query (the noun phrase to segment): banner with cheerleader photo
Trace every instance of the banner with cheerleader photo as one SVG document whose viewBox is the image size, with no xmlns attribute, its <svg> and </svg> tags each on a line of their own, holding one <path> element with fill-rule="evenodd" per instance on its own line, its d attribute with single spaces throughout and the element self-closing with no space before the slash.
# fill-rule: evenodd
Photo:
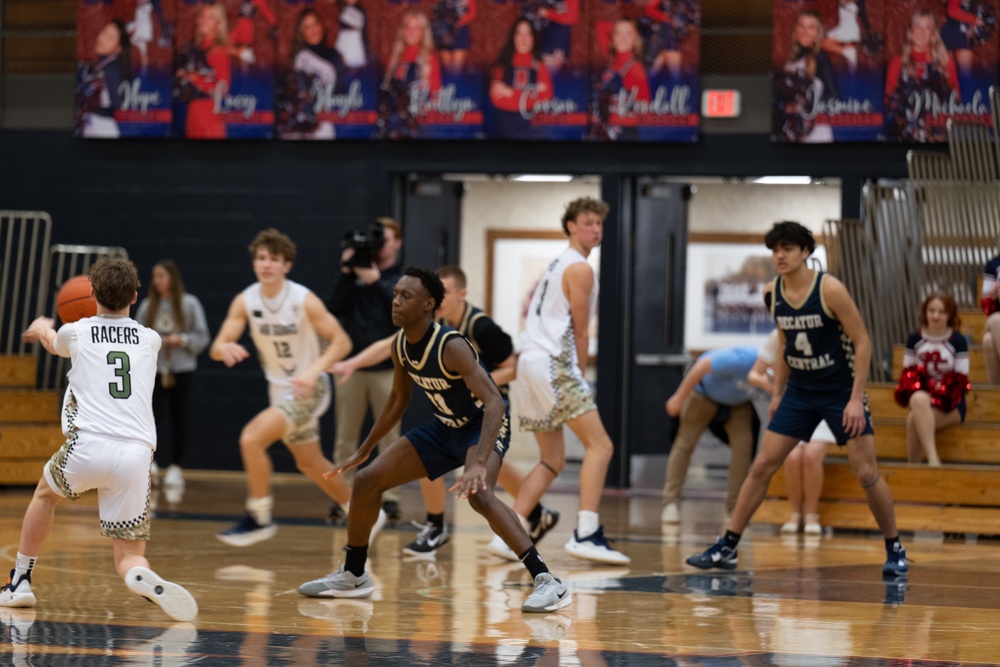
<svg viewBox="0 0 1000 667">
<path fill-rule="evenodd" d="M 991 124 L 988 88 L 998 80 L 998 40 L 996 30 L 998 0 L 944 0 L 932 3 L 909 0 L 886 2 L 886 38 L 888 55 L 885 86 L 886 134 L 888 141 L 929 143 L 947 141 L 947 120 Z"/>
<path fill-rule="evenodd" d="M 818 143 L 859 141 L 876 141 L 884 139 L 883 97 L 885 64 L 884 31 L 886 23 L 885 9 L 897 0 L 774 0 L 773 9 L 774 36 L 772 58 L 773 66 L 772 139 L 777 142 Z"/>
<path fill-rule="evenodd" d="M 178 12 L 174 88 L 174 131 L 177 136 L 194 139 L 266 139 L 274 136 L 274 76 L 277 23 L 274 0 L 176 0 Z"/>
<path fill-rule="evenodd" d="M 173 35 L 175 20 L 175 0 L 79 0 L 77 7 L 77 70 L 75 100 L 75 135 L 87 138 L 166 137 L 170 135 L 172 120 L 172 96 Z"/>
<path fill-rule="evenodd" d="M 279 34 L 278 38 L 275 95 L 275 123 L 277 136 L 284 140 L 371 139 L 376 128 L 378 87 L 379 81 L 369 38 L 378 31 L 377 3 L 372 0 L 279 0 Z"/>
<path fill-rule="evenodd" d="M 699 0 L 648 0 L 635 4 L 630 0 L 613 0 L 593 4 L 590 11 L 592 20 L 591 51 L 591 80 L 588 139 L 602 141 L 660 141 L 693 142 L 698 138 L 700 103 L 698 76 L 701 7 Z"/>
<path fill-rule="evenodd" d="M 478 10 L 482 0 L 378 0 L 380 7 L 378 58 L 380 70 L 375 137 L 382 139 L 475 139 L 483 137 L 483 64 L 479 58 L 473 35 L 477 23 L 482 20 Z"/>
<path fill-rule="evenodd" d="M 589 34 L 587 3 L 582 0 L 477 0 L 483 18 L 482 28 L 476 35 L 483 51 L 482 58 L 487 64 L 486 84 L 489 98 L 486 117 L 487 137 L 495 139 L 556 140 L 582 140 L 586 137 L 589 99 L 589 72 L 588 68 Z"/>
</svg>

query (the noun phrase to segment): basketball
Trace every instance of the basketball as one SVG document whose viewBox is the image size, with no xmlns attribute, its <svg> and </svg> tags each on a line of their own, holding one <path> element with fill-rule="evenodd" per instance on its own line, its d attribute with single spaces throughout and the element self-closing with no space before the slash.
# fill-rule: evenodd
<svg viewBox="0 0 1000 667">
<path fill-rule="evenodd" d="M 63 284 L 58 293 L 57 300 L 57 310 L 60 320 L 64 323 L 71 323 L 83 318 L 97 315 L 97 305 L 95 300 L 91 298 L 92 285 L 88 276 L 82 275 L 71 278 Z"/>
</svg>

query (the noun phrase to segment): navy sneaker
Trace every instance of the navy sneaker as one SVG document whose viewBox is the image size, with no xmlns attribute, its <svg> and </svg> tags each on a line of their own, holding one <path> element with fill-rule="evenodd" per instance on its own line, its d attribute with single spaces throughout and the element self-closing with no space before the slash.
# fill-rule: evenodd
<svg viewBox="0 0 1000 667">
<path fill-rule="evenodd" d="M 247 513 L 241 521 L 231 528 L 216 535 L 219 540 L 231 546 L 244 547 L 272 538 L 278 531 L 277 525 L 273 522 L 262 527 L 251 515 Z"/>
<path fill-rule="evenodd" d="M 537 544 L 545 535 L 557 525 L 561 513 L 543 506 L 540 517 L 537 522 L 531 522 L 529 529 L 529 535 L 533 543 Z"/>
<path fill-rule="evenodd" d="M 900 546 L 898 549 L 887 553 L 886 561 L 883 567 L 883 576 L 894 577 L 901 577 L 908 574 L 909 564 L 906 555 L 905 549 Z"/>
<path fill-rule="evenodd" d="M 700 554 L 689 557 L 686 561 L 687 564 L 702 569 L 708 569 L 715 568 L 731 570 L 736 568 L 738 564 L 738 548 L 733 548 L 726 546 L 724 538 L 720 537 L 717 542 Z"/>
<path fill-rule="evenodd" d="M 449 537 L 446 525 L 443 524 L 439 527 L 429 521 L 422 524 L 417 522 L 413 522 L 420 530 L 416 539 L 410 543 L 403 547 L 403 552 L 410 555 L 419 556 L 433 556 L 437 549 L 445 545 L 449 541 Z"/>
</svg>

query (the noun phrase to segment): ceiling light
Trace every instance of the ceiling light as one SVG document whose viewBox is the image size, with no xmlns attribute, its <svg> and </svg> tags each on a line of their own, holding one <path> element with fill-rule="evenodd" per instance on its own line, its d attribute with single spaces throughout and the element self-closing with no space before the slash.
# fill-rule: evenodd
<svg viewBox="0 0 1000 667">
<path fill-rule="evenodd" d="M 515 176 L 512 180 L 519 182 L 569 182 L 573 180 L 573 175 L 557 174 L 522 174 Z"/>
<path fill-rule="evenodd" d="M 779 185 L 810 185 L 814 180 L 808 176 L 766 176 L 754 180 L 754 184 Z"/>
</svg>

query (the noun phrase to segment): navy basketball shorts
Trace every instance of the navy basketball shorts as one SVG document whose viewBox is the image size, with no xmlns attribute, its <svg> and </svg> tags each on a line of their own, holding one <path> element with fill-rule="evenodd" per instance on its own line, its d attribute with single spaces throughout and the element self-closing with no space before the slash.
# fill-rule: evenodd
<svg viewBox="0 0 1000 667">
<path fill-rule="evenodd" d="M 415 448 L 428 474 L 428 478 L 433 480 L 465 464 L 468 450 L 478 445 L 482 427 L 482 418 L 477 418 L 458 428 L 451 428 L 435 418 L 407 432 L 404 437 L 410 441 Z M 502 460 L 510 446 L 510 417 L 508 409 L 504 416 L 502 425 L 493 449 Z"/>
<path fill-rule="evenodd" d="M 843 413 L 850 398 L 851 389 L 825 392 L 812 392 L 793 387 L 788 387 L 778 407 L 768 426 L 768 430 L 805 441 L 809 440 L 819 423 L 825 420 L 833 434 L 838 445 L 846 445 L 850 437 L 843 428 Z M 862 435 L 873 434 L 870 412 L 866 393 L 863 402 L 866 422 Z"/>
</svg>

